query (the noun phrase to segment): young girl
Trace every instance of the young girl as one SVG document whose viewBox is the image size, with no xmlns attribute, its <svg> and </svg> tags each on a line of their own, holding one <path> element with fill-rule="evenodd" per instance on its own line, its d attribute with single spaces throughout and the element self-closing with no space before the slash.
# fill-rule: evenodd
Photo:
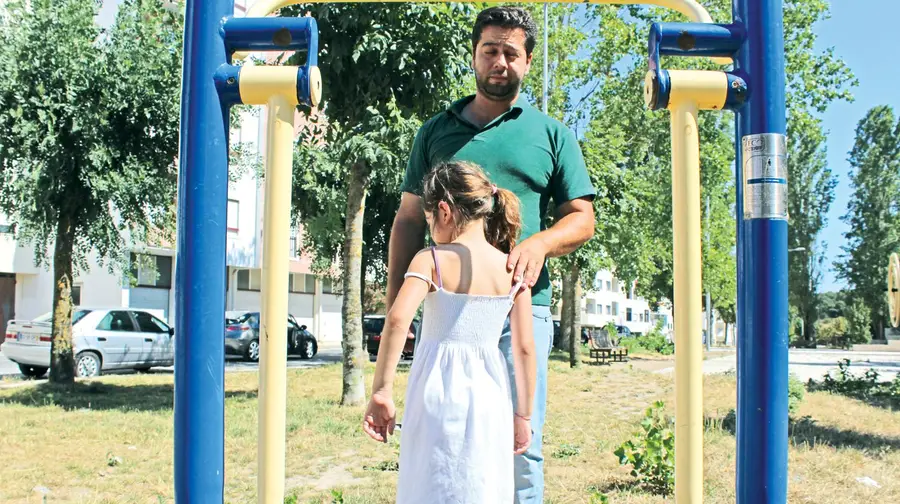
<svg viewBox="0 0 900 504">
<path fill-rule="evenodd" d="M 506 271 L 507 258 L 521 227 L 518 198 L 511 192 L 493 186 L 479 166 L 451 161 L 435 167 L 424 181 L 423 205 L 432 238 L 439 245 L 416 254 L 387 319 L 377 359 L 372 398 L 364 417 L 363 430 L 376 441 L 385 441 L 395 428 L 396 412 L 392 397 L 395 371 L 410 323 L 424 298 L 423 327 L 408 380 L 401 437 L 397 502 L 401 504 L 503 504 L 514 502 L 514 454 L 522 454 L 531 442 L 530 417 L 535 385 L 535 354 L 532 327 L 531 294 Z M 513 411 L 507 364 L 497 345 L 508 316 L 511 326 L 518 411 Z"/>
</svg>

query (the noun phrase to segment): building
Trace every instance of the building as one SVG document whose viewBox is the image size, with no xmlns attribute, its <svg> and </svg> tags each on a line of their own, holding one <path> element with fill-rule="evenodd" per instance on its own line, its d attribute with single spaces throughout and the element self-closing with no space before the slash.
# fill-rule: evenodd
<svg viewBox="0 0 900 504">
<path fill-rule="evenodd" d="M 613 272 L 608 270 L 600 270 L 596 276 L 593 289 L 584 293 L 581 300 L 581 323 L 583 327 L 602 328 L 612 321 L 615 325 L 628 327 L 632 333 L 647 334 L 658 322 L 662 320 L 662 333 L 669 335 L 673 329 L 673 321 L 670 308 L 664 303 L 652 308 L 646 300 L 635 295 L 635 283 L 628 284 L 616 278 Z M 554 319 L 559 319 L 561 311 L 557 308 L 554 314 Z"/>
</svg>

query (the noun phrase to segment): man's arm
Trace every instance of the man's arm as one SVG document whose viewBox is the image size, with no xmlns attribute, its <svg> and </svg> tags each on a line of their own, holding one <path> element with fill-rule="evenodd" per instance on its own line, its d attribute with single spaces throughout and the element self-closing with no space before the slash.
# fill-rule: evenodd
<svg viewBox="0 0 900 504">
<path fill-rule="evenodd" d="M 588 198 L 578 198 L 563 203 L 557 206 L 556 219 L 553 226 L 526 239 L 513 249 L 509 256 L 508 267 L 511 271 L 515 267 L 514 277 L 518 280 L 522 278 L 529 287 L 533 287 L 537 280 L 546 258 L 562 256 L 571 253 L 593 237 L 595 220 L 592 201 Z"/>
<path fill-rule="evenodd" d="M 424 244 L 426 223 L 421 205 L 421 198 L 411 193 L 404 192 L 401 196 L 400 206 L 393 223 L 389 242 L 388 261 L 388 277 L 386 301 L 386 313 L 389 313 L 391 308 L 404 281 L 404 275 L 407 271 L 412 260 Z"/>
</svg>

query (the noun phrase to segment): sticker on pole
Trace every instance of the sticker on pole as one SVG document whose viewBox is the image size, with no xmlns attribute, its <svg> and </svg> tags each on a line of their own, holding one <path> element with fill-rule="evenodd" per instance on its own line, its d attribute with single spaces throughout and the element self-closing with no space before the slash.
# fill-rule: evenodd
<svg viewBox="0 0 900 504">
<path fill-rule="evenodd" d="M 749 135 L 742 137 L 743 181 L 743 219 L 787 219 L 787 201 L 788 191 L 787 178 L 786 135 L 771 133 Z"/>
</svg>

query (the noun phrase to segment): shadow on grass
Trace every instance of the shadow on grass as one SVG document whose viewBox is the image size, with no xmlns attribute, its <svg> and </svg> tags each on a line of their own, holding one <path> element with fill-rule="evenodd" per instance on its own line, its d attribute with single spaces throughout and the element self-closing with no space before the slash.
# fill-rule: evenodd
<svg viewBox="0 0 900 504">
<path fill-rule="evenodd" d="M 799 419 L 790 418 L 788 427 L 789 433 L 789 439 L 792 445 L 805 445 L 811 447 L 819 445 L 824 445 L 836 448 L 847 448 L 877 452 L 885 449 L 900 450 L 900 438 L 860 432 L 848 429 L 841 429 L 831 426 L 821 424 L 808 415 Z M 717 429 L 735 435 L 736 429 L 736 423 L 733 410 L 723 417 L 705 417 L 705 430 Z"/>
<path fill-rule="evenodd" d="M 146 385 L 124 385 L 96 382 L 84 383 L 78 382 L 71 388 L 45 383 L 32 387 L 24 388 L 5 398 L 0 398 L 0 406 L 4 403 L 37 407 L 50 406 L 60 407 L 68 411 L 79 410 L 93 410 L 106 411 L 113 410 L 125 412 L 134 411 L 149 412 L 174 410 L 174 386 L 170 384 Z M 257 391 L 231 391 L 225 393 L 226 400 L 232 399 L 241 400 L 256 400 Z"/>
<path fill-rule="evenodd" d="M 630 495 L 643 494 L 660 496 L 664 497 L 671 494 L 671 493 L 659 488 L 644 485 L 634 479 L 629 479 L 615 477 L 603 483 L 589 486 L 587 491 L 593 494 L 605 495 L 611 492 L 620 493 L 626 495 Z"/>
</svg>

